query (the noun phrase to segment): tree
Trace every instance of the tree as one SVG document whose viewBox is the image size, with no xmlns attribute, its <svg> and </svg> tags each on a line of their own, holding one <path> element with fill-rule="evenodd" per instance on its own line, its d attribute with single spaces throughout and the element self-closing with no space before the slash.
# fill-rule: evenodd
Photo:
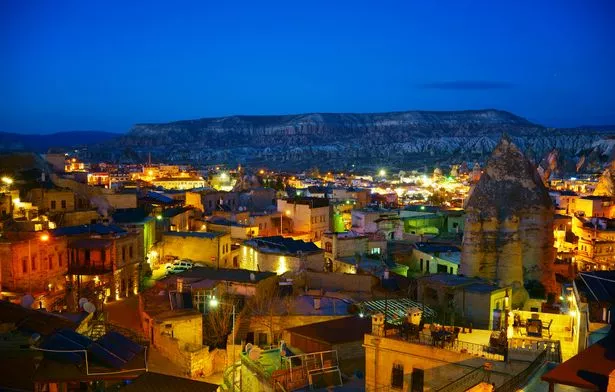
<svg viewBox="0 0 615 392">
<path fill-rule="evenodd" d="M 257 291 L 256 295 L 249 299 L 246 305 L 245 311 L 242 313 L 242 317 L 250 317 L 253 322 L 261 327 L 266 329 L 271 340 L 270 343 L 277 342 L 276 335 L 279 331 L 279 322 L 276 322 L 280 316 L 284 316 L 290 314 L 294 300 L 293 296 L 282 296 L 279 286 L 276 281 L 275 284 L 261 288 Z"/>
<path fill-rule="evenodd" d="M 203 343 L 206 345 L 218 348 L 223 348 L 226 346 L 228 335 L 232 333 L 232 308 L 234 304 L 237 310 L 238 302 L 231 297 L 224 297 L 218 304 L 216 307 L 209 306 L 208 311 L 203 317 Z"/>
</svg>

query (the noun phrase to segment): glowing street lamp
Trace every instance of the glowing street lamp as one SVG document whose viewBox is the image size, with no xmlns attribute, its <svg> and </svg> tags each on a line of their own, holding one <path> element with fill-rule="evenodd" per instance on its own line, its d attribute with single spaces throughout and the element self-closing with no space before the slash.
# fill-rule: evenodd
<svg viewBox="0 0 615 392">
<path fill-rule="evenodd" d="M 379 172 L 379 174 L 381 177 L 385 177 L 386 175 L 386 171 L 383 169 L 382 168 Z"/>
<path fill-rule="evenodd" d="M 13 179 L 9 177 L 2 177 L 1 180 L 4 184 L 9 185 L 11 185 L 13 183 Z"/>
<path fill-rule="evenodd" d="M 40 240 L 44 242 L 48 241 L 50 237 L 49 236 L 48 234 L 43 234 L 40 236 Z"/>
<path fill-rule="evenodd" d="M 236 336 L 235 333 L 235 316 L 236 308 L 234 302 L 232 305 L 232 342 L 233 346 L 235 345 Z M 209 303 L 210 307 L 215 308 L 220 304 L 225 305 L 231 305 L 227 303 L 218 301 L 216 297 L 212 295 L 210 299 L 209 298 Z M 235 353 L 236 351 L 234 347 L 231 349 L 233 350 L 233 392 L 235 389 L 235 367 L 236 369 L 235 362 Z"/>
</svg>

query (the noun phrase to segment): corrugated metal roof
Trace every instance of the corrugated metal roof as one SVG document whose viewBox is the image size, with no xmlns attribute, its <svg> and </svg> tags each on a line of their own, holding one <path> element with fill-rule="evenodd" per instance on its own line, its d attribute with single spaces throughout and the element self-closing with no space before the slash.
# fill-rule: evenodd
<svg viewBox="0 0 615 392">
<path fill-rule="evenodd" d="M 364 302 L 359 304 L 359 308 L 366 314 L 371 315 L 379 313 L 385 314 L 386 309 L 386 318 L 389 322 L 404 318 L 408 309 L 411 308 L 418 308 L 422 310 L 424 316 L 430 318 L 436 315 L 435 311 L 421 303 L 405 298 L 400 299 L 397 298 L 393 299 L 383 299 Z"/>
</svg>

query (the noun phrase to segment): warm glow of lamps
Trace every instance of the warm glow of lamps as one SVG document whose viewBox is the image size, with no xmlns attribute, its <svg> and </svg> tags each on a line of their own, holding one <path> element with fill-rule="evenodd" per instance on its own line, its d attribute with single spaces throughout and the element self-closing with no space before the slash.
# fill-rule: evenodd
<svg viewBox="0 0 615 392">
<path fill-rule="evenodd" d="M 50 237 L 49 236 L 48 234 L 43 234 L 40 236 L 40 240 L 44 242 L 48 241 Z"/>
<path fill-rule="evenodd" d="M 2 177 L 1 179 L 3 183 L 8 184 L 6 185 L 11 185 L 13 183 L 13 179 L 12 179 L 8 177 Z"/>
<path fill-rule="evenodd" d="M 215 296 L 212 296 L 210 300 L 209 301 L 209 305 L 214 308 L 218 306 L 219 304 L 219 302 Z"/>
<path fill-rule="evenodd" d="M 575 317 L 577 313 L 576 312 L 575 310 L 570 310 L 569 313 L 570 316 Z"/>
<path fill-rule="evenodd" d="M 162 215 L 157 215 L 156 218 L 158 220 L 162 220 Z"/>
<path fill-rule="evenodd" d="M 386 171 L 383 169 L 382 168 L 379 172 L 379 175 L 383 177 L 386 175 Z"/>
<path fill-rule="evenodd" d="M 261 175 L 265 173 L 265 172 L 262 168 L 260 171 L 259 169 L 259 174 L 261 174 Z"/>
</svg>

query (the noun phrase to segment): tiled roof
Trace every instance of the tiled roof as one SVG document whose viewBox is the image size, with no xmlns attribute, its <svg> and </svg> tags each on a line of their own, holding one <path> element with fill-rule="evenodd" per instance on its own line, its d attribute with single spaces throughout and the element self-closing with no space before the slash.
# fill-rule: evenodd
<svg viewBox="0 0 615 392">
<path fill-rule="evenodd" d="M 40 310 L 28 309 L 16 304 L 11 303 L 7 301 L 0 301 L 0 323 L 10 323 L 15 325 L 17 329 L 26 333 L 37 333 L 43 336 L 51 334 L 55 331 L 62 328 L 75 328 L 76 324 L 60 316 Z"/>
<path fill-rule="evenodd" d="M 609 375 L 615 368 L 615 336 L 609 335 L 546 373 L 540 378 L 550 383 L 561 384 L 589 390 L 595 390 L 606 391 L 609 383 Z"/>
<path fill-rule="evenodd" d="M 433 253 L 440 252 L 438 253 L 453 252 L 459 252 L 461 251 L 458 247 L 445 244 L 441 244 L 424 242 L 418 242 L 415 244 L 415 248 L 423 252 L 428 253 Z"/>
<path fill-rule="evenodd" d="M 175 279 L 178 277 L 188 278 L 193 280 L 198 278 L 221 281 L 228 281 L 246 283 L 253 282 L 255 283 L 272 276 L 277 275 L 273 272 L 261 272 L 242 269 L 219 269 L 203 267 L 193 267 L 193 268 L 168 278 Z M 250 279 L 253 275 L 254 280 Z"/>
<path fill-rule="evenodd" d="M 590 272 L 580 272 L 575 281 L 578 291 L 584 294 L 588 301 L 592 301 L 607 302 L 615 304 L 615 271 L 594 271 Z"/>
<path fill-rule="evenodd" d="M 311 242 L 306 242 L 302 240 L 297 240 L 280 236 L 272 236 L 268 237 L 260 237 L 251 239 L 244 242 L 245 245 L 252 247 L 264 252 L 268 251 L 289 254 L 296 254 L 299 252 L 309 253 L 314 252 L 322 252 L 323 250 Z"/>
<path fill-rule="evenodd" d="M 112 216 L 114 222 L 119 224 L 126 223 L 142 223 L 147 221 L 153 219 L 144 208 L 131 208 L 129 209 L 123 209 L 117 210 Z"/>
</svg>

